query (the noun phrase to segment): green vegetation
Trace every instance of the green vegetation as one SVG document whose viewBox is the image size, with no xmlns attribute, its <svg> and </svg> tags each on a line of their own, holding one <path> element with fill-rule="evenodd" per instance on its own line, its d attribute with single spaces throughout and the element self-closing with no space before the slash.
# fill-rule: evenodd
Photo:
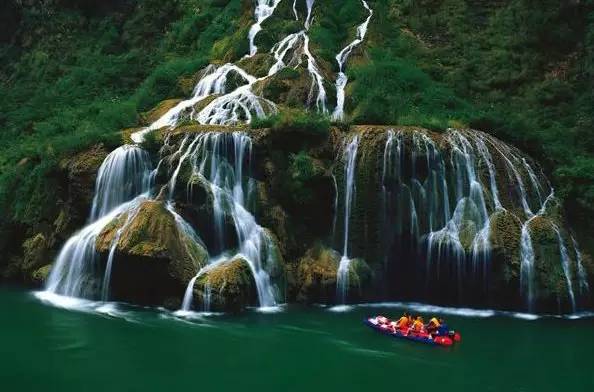
<svg viewBox="0 0 594 392">
<path fill-rule="evenodd" d="M 218 44 L 219 40 L 231 35 L 241 27 L 239 21 L 244 9 L 242 1 L 179 0 L 164 2 L 156 0 L 136 1 L 96 1 L 78 3 L 70 1 L 49 1 L 27 5 L 17 2 L 0 6 L 0 12 L 13 15 L 16 22 L 15 31 L 0 33 L 0 95 L 3 99 L 0 114 L 0 213 L 4 223 L 32 224 L 39 221 L 56 209 L 52 194 L 51 174 L 58 169 L 58 163 L 66 156 L 101 141 L 112 147 L 121 143 L 120 129 L 138 124 L 139 114 L 165 98 L 183 96 L 178 80 L 193 74 L 209 62 L 220 60 L 219 56 L 230 57 L 212 49 L 224 47 L 235 54 L 239 53 L 238 45 L 244 45 L 244 39 Z"/>
<path fill-rule="evenodd" d="M 251 127 L 255 129 L 270 128 L 274 131 L 280 131 L 288 133 L 295 133 L 313 136 L 327 136 L 330 126 L 330 120 L 328 117 L 314 113 L 295 109 L 283 109 L 278 114 L 265 118 L 254 118 L 251 123 Z"/>
</svg>

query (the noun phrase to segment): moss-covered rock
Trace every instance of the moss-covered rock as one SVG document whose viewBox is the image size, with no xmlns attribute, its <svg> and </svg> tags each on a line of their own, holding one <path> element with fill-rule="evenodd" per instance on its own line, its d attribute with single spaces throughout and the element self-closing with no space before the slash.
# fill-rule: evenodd
<svg viewBox="0 0 594 392">
<path fill-rule="evenodd" d="M 112 291 L 114 299 L 125 300 L 145 304 L 164 304 L 168 297 L 181 298 L 187 284 L 201 267 L 205 265 L 208 255 L 206 250 L 181 228 L 173 215 L 161 201 L 145 201 L 137 209 L 121 215 L 104 228 L 96 239 L 96 250 L 104 255 L 108 254 L 114 241 L 117 241 L 115 261 L 112 276 Z"/>
<path fill-rule="evenodd" d="M 310 248 L 298 262 L 295 275 L 295 291 L 297 301 L 307 303 L 332 303 L 336 301 L 337 287 L 337 273 L 341 258 L 340 253 L 316 243 L 314 247 Z M 347 298 L 349 302 L 356 302 L 368 296 L 372 275 L 372 271 L 365 261 L 361 259 L 352 259 L 349 265 Z"/>
<path fill-rule="evenodd" d="M 245 260 L 240 257 L 218 263 L 212 267 L 207 269 L 196 281 L 194 288 L 194 304 L 199 308 L 208 308 L 214 311 L 229 311 L 236 312 L 241 310 L 248 306 L 258 306 L 256 287 L 249 264 Z"/>
<path fill-rule="evenodd" d="M 566 309 L 570 309 L 569 304 L 570 303 L 568 282 L 563 267 L 561 253 L 562 246 L 568 247 L 565 243 L 560 242 L 555 223 L 545 217 L 535 217 L 529 225 L 535 257 L 534 264 L 535 270 L 536 300 L 537 304 L 547 309 L 555 309 L 560 305 Z M 569 263 L 569 268 L 571 279 L 572 289 L 577 287 L 575 259 L 570 258 Z M 561 242 L 565 240 L 561 234 Z"/>
<path fill-rule="evenodd" d="M 38 233 L 38 234 L 26 240 L 23 244 L 23 256 L 22 269 L 25 271 L 35 270 L 44 265 L 48 264 L 49 260 L 48 250 L 48 241 L 42 233 Z"/>
<path fill-rule="evenodd" d="M 100 144 L 92 147 L 60 162 L 60 166 L 66 172 L 67 180 L 67 191 L 69 198 L 67 202 L 70 209 L 71 218 L 74 220 L 81 220 L 85 217 L 92 202 L 94 194 L 96 176 L 99 168 L 105 159 L 108 153 L 104 146 Z"/>
<path fill-rule="evenodd" d="M 183 100 L 180 99 L 167 99 L 157 104 L 154 108 L 149 111 L 142 114 L 141 117 L 141 123 L 146 126 L 151 124 L 159 119 L 171 109 L 177 105 L 177 104 Z"/>
<path fill-rule="evenodd" d="M 256 55 L 242 58 L 237 64 L 248 73 L 253 76 L 258 77 L 266 77 L 271 67 L 274 63 L 274 59 L 270 54 L 266 53 L 257 53 Z"/>
<path fill-rule="evenodd" d="M 495 268 L 501 271 L 504 281 L 514 281 L 518 282 L 520 265 L 520 251 L 521 223 L 519 219 L 509 211 L 502 210 L 493 214 L 490 218 L 490 225 L 489 242 L 492 249 L 494 260 L 496 263 Z"/>
<path fill-rule="evenodd" d="M 296 298 L 298 302 L 313 303 L 329 303 L 333 302 L 336 296 L 337 272 L 341 256 L 335 251 L 321 245 L 317 245 L 307 251 L 303 257 L 298 261 L 296 273 Z"/>
<path fill-rule="evenodd" d="M 52 265 L 53 264 L 48 264 L 34 271 L 31 275 L 31 282 L 38 287 L 42 287 L 45 283 L 45 282 L 51 271 Z"/>
</svg>

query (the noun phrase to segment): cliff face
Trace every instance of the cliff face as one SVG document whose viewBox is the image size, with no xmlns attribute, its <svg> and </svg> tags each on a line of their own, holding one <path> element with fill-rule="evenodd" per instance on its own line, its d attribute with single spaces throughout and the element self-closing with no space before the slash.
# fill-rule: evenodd
<svg viewBox="0 0 594 392">
<path fill-rule="evenodd" d="M 96 145 L 87 150 L 76 154 L 61 161 L 56 169 L 48 174 L 48 183 L 51 188 L 44 189 L 51 197 L 51 208 L 32 225 L 19 225 L 15 224 L 3 227 L 7 234 L 3 238 L 2 247 L 4 254 L 0 263 L 0 275 L 3 281 L 23 282 L 29 285 L 41 286 L 49 270 L 48 265 L 52 263 L 63 244 L 72 234 L 87 222 L 91 204 L 94 196 L 95 182 L 98 170 L 107 155 L 106 148 L 102 145 Z"/>
<path fill-rule="evenodd" d="M 110 286 L 113 298 L 135 303 L 179 307 L 185 291 L 194 274 L 209 264 L 208 258 L 242 247 L 241 215 L 210 182 L 221 178 L 208 176 L 213 170 L 245 187 L 246 206 L 262 229 L 263 241 L 272 241 L 268 253 L 279 252 L 266 270 L 281 302 L 338 303 L 339 269 L 342 259 L 348 255 L 347 302 L 398 299 L 422 300 L 441 303 L 519 309 L 528 307 L 528 289 L 531 311 L 565 311 L 588 304 L 593 269 L 589 256 L 579 251 L 551 187 L 537 164 L 517 150 L 486 134 L 470 130 L 450 130 L 442 134 L 415 127 L 357 126 L 346 130 L 331 128 L 324 132 L 271 128 L 237 130 L 186 125 L 172 131 L 159 131 L 154 163 L 160 161 L 152 190 L 157 199 L 116 217 L 96 238 L 100 270 L 105 269 L 112 248 L 115 244 L 115 265 Z M 96 172 L 107 154 L 100 145 L 61 162 L 62 181 L 55 191 L 60 209 L 43 224 L 30 228 L 13 249 L 13 256 L 3 270 L 4 278 L 38 285 L 45 280 L 58 250 L 71 233 L 85 223 L 94 193 Z M 250 264 L 228 256 L 229 260 L 195 280 L 193 306 L 200 309 L 207 293 L 213 309 L 234 310 L 259 304 L 255 284 L 242 275 Z M 168 208 L 173 208 L 200 236 L 199 243 L 183 234 Z M 240 139 L 250 144 L 240 162 L 235 154 Z M 349 147 L 355 140 L 358 147 L 349 168 Z M 349 191 L 352 195 L 347 221 L 346 196 Z M 348 171 L 352 169 L 352 190 L 348 189 Z M 228 157 L 218 145 L 230 148 Z M 244 178 L 236 178 L 242 166 Z"/>
<path fill-rule="evenodd" d="M 178 307 L 182 298 L 194 308 L 234 309 L 270 302 L 329 303 L 406 299 L 450 304 L 557 312 L 589 306 L 592 269 L 590 258 L 579 249 L 551 187 L 538 165 L 518 150 L 480 131 L 451 129 L 442 134 L 415 127 L 364 126 L 313 132 L 305 128 L 242 129 L 185 125 L 173 130 L 158 130 L 153 152 L 157 169 L 152 186 L 155 200 L 117 217 L 98 234 L 96 249 L 104 266 L 110 252 L 115 252 L 112 286 L 118 299 L 141 303 Z M 152 276 L 150 285 L 128 284 L 136 276 Z M 187 245 L 203 254 L 196 265 L 183 260 L 195 260 Z M 26 243 L 27 250 L 45 242 L 39 235 Z M 185 232 L 191 226 L 199 239 L 180 234 L 179 244 L 173 235 Z M 163 296 L 155 288 L 172 277 L 176 284 L 167 284 Z M 250 270 L 254 281 L 242 277 Z M 161 263 L 162 273 L 154 269 Z M 174 209 L 180 218 L 170 215 Z"/>
</svg>

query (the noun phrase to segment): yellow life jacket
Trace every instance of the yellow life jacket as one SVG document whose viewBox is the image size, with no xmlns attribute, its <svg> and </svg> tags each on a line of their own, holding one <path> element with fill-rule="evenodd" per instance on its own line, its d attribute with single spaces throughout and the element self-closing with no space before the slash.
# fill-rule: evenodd
<svg viewBox="0 0 594 392">
<path fill-rule="evenodd" d="M 431 319 L 429 323 L 431 326 L 431 324 L 435 327 L 437 328 L 440 327 L 440 324 L 437 318 L 435 318 L 435 317 Z"/>
</svg>

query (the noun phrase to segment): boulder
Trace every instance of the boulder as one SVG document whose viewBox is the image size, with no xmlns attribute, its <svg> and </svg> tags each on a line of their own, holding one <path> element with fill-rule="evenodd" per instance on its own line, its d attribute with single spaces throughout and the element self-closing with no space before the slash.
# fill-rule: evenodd
<svg viewBox="0 0 594 392">
<path fill-rule="evenodd" d="M 337 289 L 337 273 L 341 257 L 339 253 L 320 244 L 316 244 L 315 246 L 308 250 L 298 263 L 295 275 L 296 295 L 297 301 L 307 303 L 330 303 L 335 302 Z M 368 288 L 371 281 L 372 271 L 365 261 L 361 259 L 352 259 L 349 266 L 348 293 L 348 298 L 349 302 L 360 300 L 365 297 L 365 290 Z"/>
<path fill-rule="evenodd" d="M 299 260 L 296 273 L 296 285 L 297 301 L 301 302 L 310 303 L 318 302 L 323 303 L 328 303 L 332 302 L 336 295 L 337 272 L 341 256 L 335 251 L 321 245 L 317 245 L 307 251 L 303 257 Z"/>
<path fill-rule="evenodd" d="M 248 306 L 257 306 L 258 304 L 256 285 L 251 270 L 247 261 L 240 257 L 235 258 L 218 263 L 212 267 L 207 269 L 196 281 L 194 288 L 194 307 L 217 311 L 237 312 Z"/>
<path fill-rule="evenodd" d="M 170 298 L 182 298 L 187 284 L 201 267 L 206 264 L 208 254 L 204 247 L 189 234 L 177 221 L 173 213 L 161 201 L 145 201 L 135 209 L 119 216 L 106 226 L 98 236 L 96 242 L 97 251 L 106 256 L 116 240 L 116 255 L 112 272 L 111 287 L 112 299 L 127 301 L 140 304 L 159 305 L 171 303 Z"/>
</svg>

